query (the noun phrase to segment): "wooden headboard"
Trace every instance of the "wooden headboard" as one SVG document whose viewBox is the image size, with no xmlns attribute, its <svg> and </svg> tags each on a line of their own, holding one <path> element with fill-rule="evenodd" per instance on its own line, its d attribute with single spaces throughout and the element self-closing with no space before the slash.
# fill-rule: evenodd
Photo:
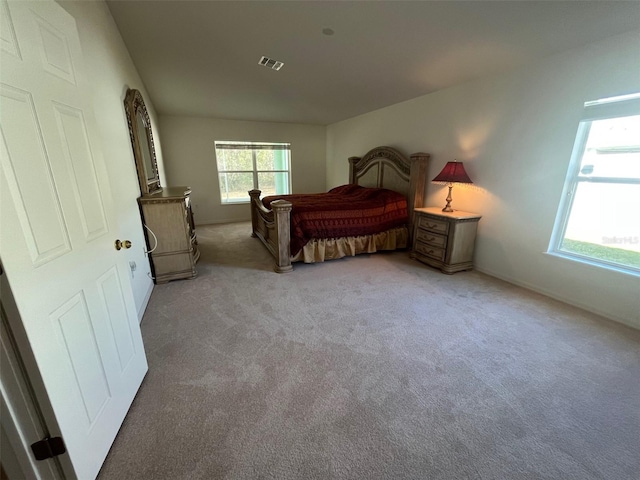
<svg viewBox="0 0 640 480">
<path fill-rule="evenodd" d="M 392 147 L 380 146 L 369 151 L 362 157 L 349 157 L 350 170 L 349 177 L 350 183 L 368 187 L 386 188 L 406 195 L 408 204 L 410 235 L 412 234 L 413 222 L 413 210 L 424 206 L 425 189 L 427 181 L 427 168 L 430 154 L 420 152 L 410 155 L 409 159 Z"/>
</svg>

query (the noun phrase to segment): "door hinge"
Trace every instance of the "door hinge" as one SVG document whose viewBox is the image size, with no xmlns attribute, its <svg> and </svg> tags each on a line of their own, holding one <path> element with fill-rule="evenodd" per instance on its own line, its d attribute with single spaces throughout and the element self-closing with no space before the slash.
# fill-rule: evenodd
<svg viewBox="0 0 640 480">
<path fill-rule="evenodd" d="M 54 437 L 50 438 L 46 438 L 32 444 L 31 448 L 35 456 L 36 460 L 43 460 L 60 455 L 66 452 L 66 448 L 62 438 L 60 437 Z"/>
</svg>

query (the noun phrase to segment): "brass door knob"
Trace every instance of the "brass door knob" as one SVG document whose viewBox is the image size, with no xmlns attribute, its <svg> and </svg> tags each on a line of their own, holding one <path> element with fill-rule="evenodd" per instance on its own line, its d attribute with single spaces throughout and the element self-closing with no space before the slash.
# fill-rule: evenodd
<svg viewBox="0 0 640 480">
<path fill-rule="evenodd" d="M 115 242 L 115 247 L 118 251 L 124 248 L 125 249 L 129 249 L 132 245 L 131 241 L 127 240 L 122 241 L 118 239 Z"/>
</svg>

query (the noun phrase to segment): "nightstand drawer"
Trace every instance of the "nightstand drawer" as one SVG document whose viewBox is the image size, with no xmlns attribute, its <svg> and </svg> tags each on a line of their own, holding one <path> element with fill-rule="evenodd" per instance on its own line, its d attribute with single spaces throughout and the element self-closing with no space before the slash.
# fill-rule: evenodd
<svg viewBox="0 0 640 480">
<path fill-rule="evenodd" d="M 446 235 L 448 232 L 449 224 L 447 221 L 443 221 L 430 218 L 431 217 L 420 216 L 418 220 L 418 227 L 424 229 L 434 232 L 444 234 Z"/>
<path fill-rule="evenodd" d="M 438 260 L 443 261 L 445 256 L 445 249 L 441 248 L 434 247 L 430 245 L 417 241 L 415 245 L 416 245 L 415 250 L 421 254 Z"/>
<path fill-rule="evenodd" d="M 444 248 L 446 247 L 447 237 L 442 235 L 435 234 L 428 231 L 422 229 L 418 229 L 416 235 L 416 240 L 422 242 L 432 245 L 432 246 Z"/>
</svg>

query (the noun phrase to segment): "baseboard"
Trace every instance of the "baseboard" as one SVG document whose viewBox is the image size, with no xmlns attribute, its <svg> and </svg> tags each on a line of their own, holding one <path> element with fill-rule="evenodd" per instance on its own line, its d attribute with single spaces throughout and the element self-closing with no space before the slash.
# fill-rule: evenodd
<svg viewBox="0 0 640 480">
<path fill-rule="evenodd" d="M 139 309 L 138 310 L 138 319 L 139 323 L 141 323 L 148 304 L 152 293 L 153 292 L 154 284 L 155 283 L 151 282 L 148 291 L 147 291 Z"/>
<path fill-rule="evenodd" d="M 592 306 L 581 303 L 565 297 L 549 290 L 540 287 L 508 276 L 497 273 L 488 269 L 482 268 L 474 267 L 476 271 L 480 272 L 507 282 L 535 292 L 565 303 L 582 309 L 589 312 L 596 314 L 613 321 L 623 324 L 632 328 L 640 330 L 640 324 L 634 323 L 626 319 L 601 310 Z"/>
</svg>

